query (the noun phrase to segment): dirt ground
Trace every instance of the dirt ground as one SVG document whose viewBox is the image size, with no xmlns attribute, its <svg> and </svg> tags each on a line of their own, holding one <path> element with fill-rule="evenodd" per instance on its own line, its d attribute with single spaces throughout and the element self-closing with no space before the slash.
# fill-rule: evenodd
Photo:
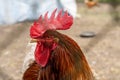
<svg viewBox="0 0 120 80">
<path fill-rule="evenodd" d="M 97 80 L 120 80 L 120 5 L 113 7 L 111 5 L 107 4 L 100 4 L 97 6 L 93 8 L 88 9 L 85 5 L 81 4 L 78 4 L 78 11 L 79 17 L 77 17 L 74 21 L 74 23 L 71 29 L 66 31 L 59 31 L 70 36 L 71 37 L 79 44 L 87 59 L 96 79 Z M 33 22 L 23 22 L 25 23 L 20 23 L 12 25 L 2 26 L 0 26 L 0 71 L 0 80 L 22 80 L 22 73 L 21 71 L 23 62 L 25 55 L 25 49 L 27 45 L 30 40 L 29 33 L 29 28 L 32 23 Z M 86 32 L 84 31 L 91 31 L 95 33 L 96 35 L 95 37 L 89 38 L 83 38 L 79 36 L 82 32 Z"/>
</svg>

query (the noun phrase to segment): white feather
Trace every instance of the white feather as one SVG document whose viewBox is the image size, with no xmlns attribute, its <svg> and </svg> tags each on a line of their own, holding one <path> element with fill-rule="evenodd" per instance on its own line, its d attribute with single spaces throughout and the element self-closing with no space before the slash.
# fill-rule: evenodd
<svg viewBox="0 0 120 80">
<path fill-rule="evenodd" d="M 36 47 L 36 43 L 28 43 L 26 50 L 26 55 L 24 59 L 22 70 L 23 73 L 27 68 L 28 68 L 31 63 L 33 63 L 34 59 L 35 61 L 34 56 L 34 52 Z"/>
</svg>

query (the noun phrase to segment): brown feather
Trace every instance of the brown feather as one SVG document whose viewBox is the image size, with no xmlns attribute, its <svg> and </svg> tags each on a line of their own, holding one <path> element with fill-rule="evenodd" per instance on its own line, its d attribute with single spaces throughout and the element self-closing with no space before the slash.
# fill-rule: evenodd
<svg viewBox="0 0 120 80">
<path fill-rule="evenodd" d="M 41 67 L 35 62 L 28 68 L 24 74 L 23 79 L 24 80 L 94 80 L 93 77 L 93 75 L 87 62 L 84 55 L 81 50 L 79 46 L 78 46 L 76 42 L 67 36 L 56 31 L 52 30 L 49 30 L 45 32 L 43 36 L 44 37 L 54 36 L 54 37 L 59 39 L 58 45 L 56 49 L 52 51 L 48 64 L 47 63 L 46 67 L 41 68 L 43 67 Z"/>
</svg>

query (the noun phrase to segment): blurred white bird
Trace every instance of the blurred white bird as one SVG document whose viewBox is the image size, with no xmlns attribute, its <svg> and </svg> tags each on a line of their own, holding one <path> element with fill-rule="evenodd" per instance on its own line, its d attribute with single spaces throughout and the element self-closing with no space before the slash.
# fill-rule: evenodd
<svg viewBox="0 0 120 80">
<path fill-rule="evenodd" d="M 60 9 L 67 10 L 69 13 L 70 14 L 74 17 L 76 16 L 77 8 L 75 0 L 51 0 L 53 1 L 45 0 L 26 0 L 28 1 L 24 0 L 0 0 L 0 24 L 12 24 L 14 23 L 23 21 L 28 20 L 33 20 L 38 19 L 38 18 L 42 13 L 42 16 L 45 12 L 49 11 L 49 14 L 47 15 L 51 15 L 52 11 L 57 8 L 58 10 Z"/>
</svg>

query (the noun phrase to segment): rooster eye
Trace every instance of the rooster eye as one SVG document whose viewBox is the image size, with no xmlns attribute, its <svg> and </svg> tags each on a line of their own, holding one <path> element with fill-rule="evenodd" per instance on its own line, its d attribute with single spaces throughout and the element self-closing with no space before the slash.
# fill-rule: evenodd
<svg viewBox="0 0 120 80">
<path fill-rule="evenodd" d="M 53 36 L 49 36 L 46 38 L 55 38 Z"/>
<path fill-rule="evenodd" d="M 50 37 L 51 36 L 47 36 L 46 39 L 49 39 Z"/>
</svg>

